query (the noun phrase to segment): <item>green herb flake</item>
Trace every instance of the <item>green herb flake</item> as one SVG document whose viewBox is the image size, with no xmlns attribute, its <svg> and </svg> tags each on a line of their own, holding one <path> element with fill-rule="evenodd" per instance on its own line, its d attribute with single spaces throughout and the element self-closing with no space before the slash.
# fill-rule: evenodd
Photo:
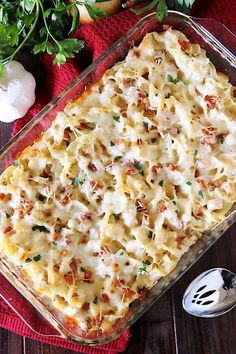
<svg viewBox="0 0 236 354">
<path fill-rule="evenodd" d="M 19 160 L 15 160 L 13 163 L 14 168 L 15 167 L 19 167 L 20 165 L 20 161 Z"/>
<path fill-rule="evenodd" d="M 191 181 L 187 181 L 186 184 L 190 186 L 192 185 L 192 182 Z"/>
<path fill-rule="evenodd" d="M 159 184 L 162 188 L 164 181 L 165 180 L 161 180 L 159 183 Z"/>
<path fill-rule="evenodd" d="M 123 250 L 119 255 L 119 256 L 123 256 L 124 254 Z"/>
<path fill-rule="evenodd" d="M 165 95 L 165 99 L 169 99 L 171 95 L 171 93 L 167 93 L 169 94 Z"/>
<path fill-rule="evenodd" d="M 84 184 L 85 180 L 86 179 L 81 180 L 77 177 L 75 177 L 72 181 L 71 185 L 72 184 L 74 186 L 78 185 L 82 186 Z"/>
<path fill-rule="evenodd" d="M 143 166 L 143 164 L 139 162 L 138 162 L 134 164 L 134 167 L 138 170 L 142 170 Z"/>
<path fill-rule="evenodd" d="M 36 231 L 37 230 L 41 232 L 49 233 L 50 232 L 45 226 L 35 225 L 32 227 L 33 232 L 34 231 Z"/>
<path fill-rule="evenodd" d="M 12 216 L 6 212 L 5 213 L 7 219 L 8 219 Z"/>
<path fill-rule="evenodd" d="M 25 263 L 29 263 L 33 261 L 32 260 L 31 258 L 27 258 L 25 261 Z"/>
<path fill-rule="evenodd" d="M 199 190 L 198 193 L 203 199 L 204 195 L 203 197 L 203 191 L 201 190 Z"/>
<path fill-rule="evenodd" d="M 195 148 L 194 155 L 196 156 L 198 152 L 197 148 L 196 150 Z"/>
<path fill-rule="evenodd" d="M 123 156 L 119 155 L 120 156 L 116 156 L 114 159 L 115 162 L 120 161 L 118 160 L 122 159 Z"/>
<path fill-rule="evenodd" d="M 96 296 L 93 301 L 94 304 L 98 304 L 98 297 Z"/>
<path fill-rule="evenodd" d="M 143 263 L 146 265 L 150 265 L 152 263 L 148 260 L 145 260 Z"/>
<path fill-rule="evenodd" d="M 115 143 L 111 141 L 110 142 L 110 146 L 115 146 Z"/>
<path fill-rule="evenodd" d="M 176 201 L 173 200 L 172 202 L 175 206 L 176 205 Z"/>
<path fill-rule="evenodd" d="M 178 84 L 176 83 L 181 82 L 186 85 L 190 83 L 185 79 L 173 78 L 169 73 L 167 77 L 167 78 L 169 82 L 173 83 L 174 84 Z"/>
<path fill-rule="evenodd" d="M 107 189 L 110 190 L 115 190 L 115 187 L 113 186 L 108 186 Z"/>
<path fill-rule="evenodd" d="M 220 141 L 221 144 L 223 144 L 225 140 L 225 137 L 223 136 L 221 136 Z"/>
<path fill-rule="evenodd" d="M 151 264 L 152 263 L 148 260 L 146 260 L 141 264 L 143 265 L 138 268 L 139 273 L 146 272 L 147 272 L 147 266 Z"/>
<path fill-rule="evenodd" d="M 149 128 L 149 126 L 147 122 L 143 122 L 143 125 L 146 130 L 150 129 Z"/>
<path fill-rule="evenodd" d="M 46 199 L 46 196 L 42 195 L 43 194 L 38 194 L 37 197 L 38 200 L 42 202 Z"/>
<path fill-rule="evenodd" d="M 55 246 L 57 246 L 57 242 L 53 241 L 52 244 Z"/>
<path fill-rule="evenodd" d="M 85 272 L 85 268 L 81 266 L 80 269 L 81 272 Z"/>
<path fill-rule="evenodd" d="M 175 213 L 178 214 L 178 210 L 176 208 Z"/>
<path fill-rule="evenodd" d="M 41 255 L 39 253 L 37 256 L 33 257 L 33 259 L 36 263 L 37 262 L 41 259 Z"/>
<path fill-rule="evenodd" d="M 152 238 L 153 236 L 153 231 L 149 230 L 148 234 L 148 238 Z"/>
<path fill-rule="evenodd" d="M 139 174 L 142 176 L 144 176 L 144 171 L 142 170 L 138 172 L 140 173 Z"/>
<path fill-rule="evenodd" d="M 120 116 L 119 115 L 115 115 L 114 117 L 113 115 L 113 119 L 117 122 L 120 122 Z"/>
</svg>

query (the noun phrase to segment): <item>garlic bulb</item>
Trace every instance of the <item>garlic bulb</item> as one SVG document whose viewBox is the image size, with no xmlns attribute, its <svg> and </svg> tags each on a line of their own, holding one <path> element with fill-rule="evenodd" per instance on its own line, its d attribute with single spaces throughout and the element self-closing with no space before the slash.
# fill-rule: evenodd
<svg viewBox="0 0 236 354">
<path fill-rule="evenodd" d="M 36 83 L 34 78 L 32 74 L 26 71 L 20 63 L 16 61 L 9 61 L 5 66 L 3 71 L 0 76 L 0 121 L 8 123 L 13 121 L 24 116 L 27 112 L 30 107 L 34 104 L 35 100 L 35 91 Z"/>
</svg>

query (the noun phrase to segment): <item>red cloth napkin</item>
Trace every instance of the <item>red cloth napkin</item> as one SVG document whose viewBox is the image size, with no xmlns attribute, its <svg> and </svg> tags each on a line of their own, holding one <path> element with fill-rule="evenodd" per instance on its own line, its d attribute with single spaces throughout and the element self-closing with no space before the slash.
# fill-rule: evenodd
<svg viewBox="0 0 236 354">
<path fill-rule="evenodd" d="M 41 62 L 40 72 L 42 79 L 38 85 L 36 94 L 37 98 L 35 105 L 30 110 L 25 117 L 15 122 L 12 131 L 12 137 L 46 104 L 57 95 L 87 66 L 100 55 L 135 23 L 141 18 L 128 11 L 123 12 L 92 24 L 81 27 L 73 36 L 83 38 L 86 43 L 86 47 L 74 60 L 70 60 L 60 68 L 52 65 L 52 59 L 49 55 L 44 55 Z M 129 335 L 129 331 L 127 331 L 118 339 L 111 343 L 102 346 L 91 348 L 79 345 L 67 340 L 53 337 L 47 337 L 41 336 L 32 331 L 11 309 L 0 297 L 0 326 L 8 329 L 22 335 L 48 343 L 86 353 L 110 353 L 123 352 L 127 346 Z M 227 26 L 232 32 L 236 33 L 236 25 L 234 15 L 236 12 L 236 4 L 235 0 L 213 0 L 209 1 L 201 0 L 196 0 L 192 13 L 193 16 L 215 18 Z M 25 305 L 19 297 L 16 291 L 12 289 L 6 281 L 1 277 L 1 285 L 10 304 L 22 314 L 22 308 L 24 317 L 29 322 L 41 333 L 46 333 L 50 332 L 50 328 L 30 305 Z"/>
</svg>

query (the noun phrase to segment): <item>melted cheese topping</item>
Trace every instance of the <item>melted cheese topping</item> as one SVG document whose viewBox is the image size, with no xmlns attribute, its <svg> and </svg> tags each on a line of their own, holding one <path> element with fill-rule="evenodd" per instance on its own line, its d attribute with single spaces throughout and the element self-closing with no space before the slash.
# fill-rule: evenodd
<svg viewBox="0 0 236 354">
<path fill-rule="evenodd" d="M 24 151 L 14 165 L 7 168 L 0 178 L 0 254 L 16 267 L 26 282 L 31 282 L 32 290 L 55 311 L 64 316 L 70 329 L 75 332 L 81 329 L 87 332 L 108 331 L 120 317 L 125 316 L 132 301 L 139 298 L 162 277 L 170 273 L 181 257 L 205 230 L 224 219 L 225 215 L 236 200 L 236 152 L 236 134 L 234 89 L 225 75 L 219 74 L 198 44 L 191 44 L 181 32 L 170 29 L 160 34 L 152 33 L 146 35 L 139 47 L 130 49 L 126 59 L 106 72 L 100 81 L 89 89 L 76 101 L 67 105 L 64 111 L 58 114 L 51 126 L 38 141 Z"/>
</svg>

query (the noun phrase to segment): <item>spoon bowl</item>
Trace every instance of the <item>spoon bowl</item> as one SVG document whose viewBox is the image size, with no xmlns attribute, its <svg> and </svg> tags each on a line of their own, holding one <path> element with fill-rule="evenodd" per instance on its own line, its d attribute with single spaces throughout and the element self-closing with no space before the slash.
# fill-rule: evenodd
<svg viewBox="0 0 236 354">
<path fill-rule="evenodd" d="M 209 318 L 219 316 L 224 314 L 233 309 L 236 304 L 236 275 L 232 272 L 226 269 L 222 268 L 214 268 L 204 272 L 194 279 L 188 287 L 185 292 L 183 296 L 182 304 L 185 311 L 192 315 L 200 317 Z"/>
</svg>

